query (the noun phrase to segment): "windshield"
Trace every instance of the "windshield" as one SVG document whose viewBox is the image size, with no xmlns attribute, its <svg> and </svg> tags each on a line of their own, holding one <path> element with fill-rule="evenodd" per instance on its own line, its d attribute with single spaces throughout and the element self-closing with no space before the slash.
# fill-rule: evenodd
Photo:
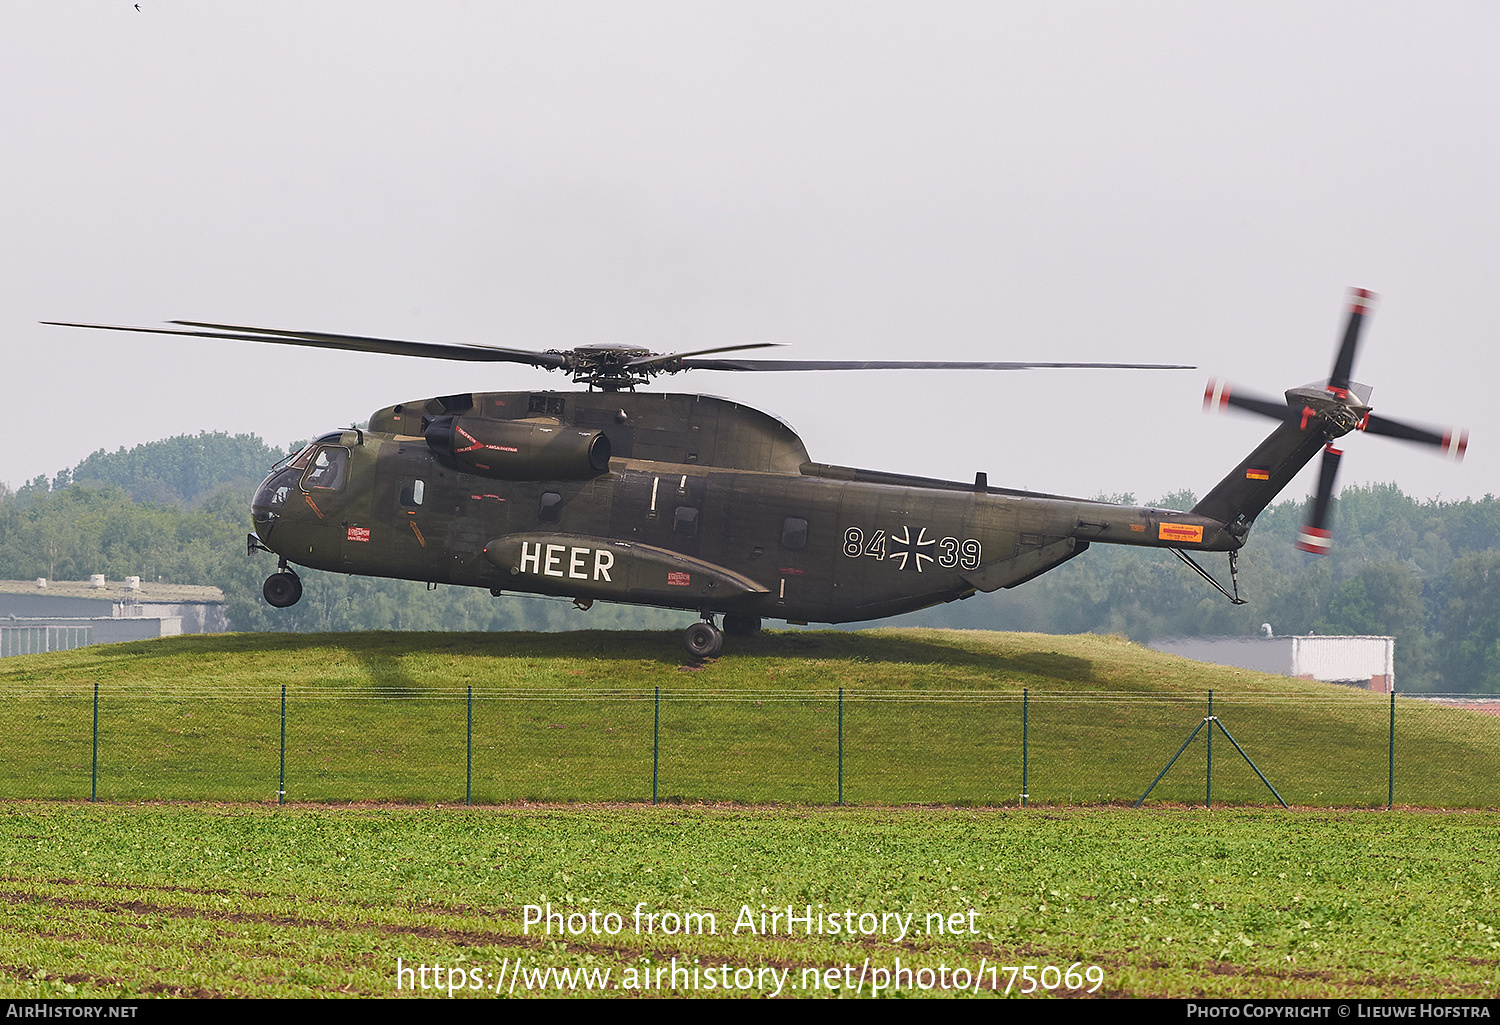
<svg viewBox="0 0 1500 1025">
<path fill-rule="evenodd" d="M 302 485 L 304 490 L 315 490 L 336 491 L 343 487 L 349 453 L 347 449 L 335 446 L 324 446 L 317 449 L 311 459 L 309 468 L 303 479 Z"/>
</svg>

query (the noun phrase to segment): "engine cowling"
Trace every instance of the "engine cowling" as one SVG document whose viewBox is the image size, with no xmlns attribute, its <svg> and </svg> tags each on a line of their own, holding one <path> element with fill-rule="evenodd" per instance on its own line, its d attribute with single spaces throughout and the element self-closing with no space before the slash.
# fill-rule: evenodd
<svg viewBox="0 0 1500 1025">
<path fill-rule="evenodd" d="M 604 433 L 559 424 L 520 420 L 497 420 L 474 417 L 440 416 L 427 421 L 423 434 L 428 446 L 442 461 L 464 471 L 504 480 L 573 480 L 593 478 L 608 470 L 612 446 Z"/>
</svg>

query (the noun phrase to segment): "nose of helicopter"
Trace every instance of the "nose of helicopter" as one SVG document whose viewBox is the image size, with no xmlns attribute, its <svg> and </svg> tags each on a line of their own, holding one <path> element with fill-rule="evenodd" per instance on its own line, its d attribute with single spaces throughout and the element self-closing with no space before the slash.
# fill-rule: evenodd
<svg viewBox="0 0 1500 1025">
<path fill-rule="evenodd" d="M 291 466 L 286 466 L 274 470 L 260 485 L 254 495 L 251 505 L 251 518 L 257 532 L 263 539 L 269 536 L 279 520 L 288 497 L 295 485 L 302 469 Z"/>
</svg>

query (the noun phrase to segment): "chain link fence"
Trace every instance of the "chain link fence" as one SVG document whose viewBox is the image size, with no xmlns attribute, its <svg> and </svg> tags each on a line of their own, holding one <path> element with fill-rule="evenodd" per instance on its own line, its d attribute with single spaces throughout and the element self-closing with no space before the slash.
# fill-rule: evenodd
<svg viewBox="0 0 1500 1025">
<path fill-rule="evenodd" d="M 978 692 L 432 689 L 162 686 L 146 692 L 105 685 L 90 692 L 48 687 L 9 693 L 0 738 L 0 793 L 9 798 L 219 801 L 498 803 L 528 802 L 714 802 L 831 804 L 1056 805 L 1145 803 L 1364 807 L 1500 807 L 1500 703 L 1451 703 L 1332 689 L 1327 696 L 1058 691 Z"/>
</svg>

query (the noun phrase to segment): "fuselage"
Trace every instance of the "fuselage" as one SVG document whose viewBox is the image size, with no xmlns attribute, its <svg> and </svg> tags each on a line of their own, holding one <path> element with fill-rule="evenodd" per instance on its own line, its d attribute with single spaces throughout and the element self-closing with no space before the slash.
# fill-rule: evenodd
<svg viewBox="0 0 1500 1025">
<path fill-rule="evenodd" d="M 1097 542 L 1216 551 L 1235 551 L 1244 540 L 1218 520 L 1171 510 L 1127 506 L 812 463 L 801 441 L 786 424 L 758 410 L 712 396 L 597 392 L 506 392 L 451 396 L 388 407 L 373 414 L 368 428 L 326 435 L 270 474 L 255 496 L 252 514 L 259 541 L 293 564 L 337 572 L 805 622 L 845 622 L 880 618 L 1025 582 Z M 490 428 L 503 440 L 522 431 L 606 437 L 589 449 L 597 462 L 559 460 L 563 479 L 545 479 L 545 470 L 507 470 L 502 460 L 526 458 L 509 444 L 482 444 Z"/>
</svg>

